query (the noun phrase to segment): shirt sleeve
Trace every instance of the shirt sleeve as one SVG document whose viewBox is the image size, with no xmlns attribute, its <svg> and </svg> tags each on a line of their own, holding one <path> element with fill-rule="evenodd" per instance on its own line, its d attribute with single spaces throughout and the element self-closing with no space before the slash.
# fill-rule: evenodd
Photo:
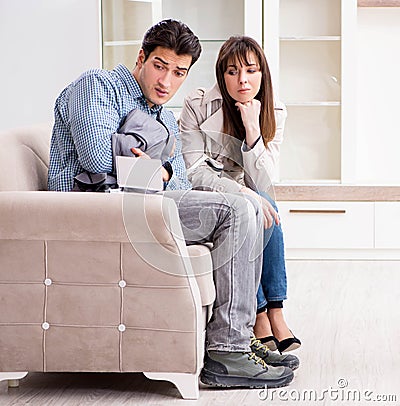
<svg viewBox="0 0 400 406">
<path fill-rule="evenodd" d="M 71 132 L 81 166 L 86 170 L 93 173 L 112 172 L 113 167 L 112 162 L 112 151 L 111 136 L 118 129 L 119 123 L 119 115 L 115 99 L 115 91 L 107 80 L 99 75 L 93 74 L 84 76 L 75 83 L 69 101 L 69 112 Z"/>
</svg>

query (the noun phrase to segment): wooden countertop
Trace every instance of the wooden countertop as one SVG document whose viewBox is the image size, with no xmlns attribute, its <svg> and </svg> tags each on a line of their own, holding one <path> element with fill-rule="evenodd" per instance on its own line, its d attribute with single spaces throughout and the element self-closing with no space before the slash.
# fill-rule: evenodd
<svg viewBox="0 0 400 406">
<path fill-rule="evenodd" d="M 400 0 L 358 0 L 358 7 L 399 7 L 400 5 Z"/>
<path fill-rule="evenodd" d="M 400 186 L 369 186 L 347 185 L 275 185 L 274 189 L 276 201 L 400 201 Z"/>
</svg>

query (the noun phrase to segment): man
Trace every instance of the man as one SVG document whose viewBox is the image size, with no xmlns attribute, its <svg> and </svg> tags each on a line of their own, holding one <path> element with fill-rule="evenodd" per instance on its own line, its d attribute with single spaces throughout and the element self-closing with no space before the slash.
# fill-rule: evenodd
<svg viewBox="0 0 400 406">
<path fill-rule="evenodd" d="M 182 156 L 177 124 L 172 113 L 163 109 L 162 105 L 172 98 L 187 76 L 190 68 L 200 55 L 201 49 L 198 39 L 186 25 L 174 20 L 164 20 L 147 30 L 134 69 L 131 73 L 124 65 L 118 65 L 113 71 L 92 70 L 83 74 L 63 91 L 57 99 L 55 109 L 55 121 L 51 143 L 48 185 L 50 190 L 69 191 L 73 188 L 73 177 L 84 170 L 91 172 L 113 172 L 111 137 L 117 131 L 127 114 L 133 109 L 139 109 L 154 117 L 159 117 L 176 139 L 175 154 L 167 160 L 171 167 L 163 172 L 163 178 L 167 185 L 165 195 L 175 200 L 187 243 L 213 242 L 212 254 L 217 295 L 211 319 L 207 327 L 207 353 L 201 378 L 204 383 L 221 386 L 274 387 L 286 385 L 293 379 L 293 372 L 287 365 L 294 369 L 299 364 L 296 357 L 273 354 L 251 336 L 255 318 L 256 296 L 261 270 L 261 255 L 251 255 L 254 251 L 261 253 L 260 238 L 264 216 L 268 215 L 271 222 L 276 213 L 272 210 L 265 214 L 256 200 L 238 195 L 193 191 L 187 178 Z M 266 364 L 264 360 L 272 364 L 281 366 L 274 367 Z M 143 155 L 142 151 L 136 150 L 139 155 Z"/>
</svg>

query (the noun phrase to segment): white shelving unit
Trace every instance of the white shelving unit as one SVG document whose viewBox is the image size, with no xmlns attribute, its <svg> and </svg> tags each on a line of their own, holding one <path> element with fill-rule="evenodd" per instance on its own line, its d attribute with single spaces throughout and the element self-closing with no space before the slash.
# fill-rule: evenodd
<svg viewBox="0 0 400 406">
<path fill-rule="evenodd" d="M 150 26 L 165 18 L 172 18 L 180 20 L 187 24 L 200 39 L 202 46 L 202 55 L 198 62 L 192 67 L 188 77 L 180 89 L 167 105 L 171 109 L 179 113 L 185 96 L 198 86 L 211 87 L 215 81 L 214 67 L 218 51 L 223 42 L 232 35 L 249 35 L 262 44 L 262 0 L 184 0 L 102 0 L 103 68 L 111 69 L 119 63 L 123 63 L 129 68 L 133 68 L 139 51 L 143 35 Z"/>
<path fill-rule="evenodd" d="M 264 2 L 264 42 L 273 77 L 276 95 L 287 105 L 288 114 L 280 162 L 280 182 L 287 184 L 313 184 L 352 183 L 355 178 L 353 161 L 356 145 L 355 120 L 355 49 L 357 17 L 357 0 L 269 0 Z"/>
</svg>

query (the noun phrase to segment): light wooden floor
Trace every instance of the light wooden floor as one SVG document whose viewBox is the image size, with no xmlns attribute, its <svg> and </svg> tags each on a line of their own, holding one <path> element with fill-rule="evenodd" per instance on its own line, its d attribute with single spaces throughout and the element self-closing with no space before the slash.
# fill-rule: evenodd
<svg viewBox="0 0 400 406">
<path fill-rule="evenodd" d="M 32 373 L 22 380 L 19 389 L 8 389 L 5 382 L 0 382 L 0 405 L 65 405 L 72 406 L 91 405 L 159 405 L 178 404 L 215 405 L 329 405 L 400 405 L 400 262 L 389 261 L 371 262 L 354 261 L 350 262 L 292 261 L 288 263 L 289 287 L 289 299 L 286 304 L 286 315 L 290 326 L 303 343 L 302 347 L 294 353 L 300 357 L 301 365 L 295 374 L 295 379 L 285 392 L 268 392 L 269 399 L 265 399 L 266 394 L 257 390 L 218 390 L 201 387 L 199 401 L 183 401 L 176 388 L 168 382 L 152 381 L 139 374 L 48 374 Z M 397 400 L 375 401 L 377 395 L 396 396 Z M 325 393 L 324 400 L 313 401 L 307 396 L 322 398 L 324 390 L 329 391 L 330 387 L 338 392 Z M 352 401 L 359 392 L 361 401 Z M 365 391 L 369 392 L 370 402 L 365 397 Z M 346 387 L 339 389 L 339 385 L 348 383 Z M 298 396 L 303 400 L 290 400 Z"/>
</svg>

